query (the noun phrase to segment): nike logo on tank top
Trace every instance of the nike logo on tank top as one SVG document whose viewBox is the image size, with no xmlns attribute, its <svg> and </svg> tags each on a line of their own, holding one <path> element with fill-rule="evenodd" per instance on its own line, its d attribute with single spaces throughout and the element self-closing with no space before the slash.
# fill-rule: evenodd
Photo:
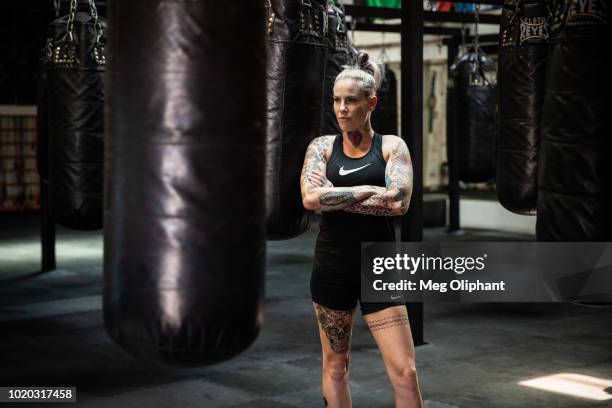
<svg viewBox="0 0 612 408">
<path fill-rule="evenodd" d="M 344 154 L 343 147 L 343 140 L 342 135 L 337 135 L 334 142 L 331 156 L 327 164 L 326 175 L 335 187 L 345 187 L 363 185 L 385 186 L 385 173 L 386 163 L 383 156 L 382 149 L 382 136 L 374 132 L 372 143 L 367 154 L 359 158 L 351 158 Z"/>
</svg>

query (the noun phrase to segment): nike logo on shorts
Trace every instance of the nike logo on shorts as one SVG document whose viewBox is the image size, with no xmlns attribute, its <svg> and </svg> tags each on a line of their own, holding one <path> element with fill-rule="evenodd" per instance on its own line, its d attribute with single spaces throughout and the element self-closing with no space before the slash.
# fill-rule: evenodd
<svg viewBox="0 0 612 408">
<path fill-rule="evenodd" d="M 372 164 L 373 163 L 369 163 L 365 165 L 354 169 L 346 170 L 345 170 L 343 165 L 339 170 L 339 174 L 340 176 L 344 176 L 360 170 Z"/>
</svg>

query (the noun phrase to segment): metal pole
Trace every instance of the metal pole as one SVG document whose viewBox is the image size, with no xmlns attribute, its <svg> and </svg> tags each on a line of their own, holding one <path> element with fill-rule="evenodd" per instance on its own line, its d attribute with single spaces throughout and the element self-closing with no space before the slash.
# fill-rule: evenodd
<svg viewBox="0 0 612 408">
<path fill-rule="evenodd" d="M 48 183 L 40 179 L 40 195 L 41 235 L 42 256 L 41 261 L 41 272 L 46 272 L 56 269 L 55 244 L 55 224 L 51 216 L 49 202 Z"/>
<path fill-rule="evenodd" d="M 402 1 L 402 17 L 401 64 L 401 136 L 405 141 L 411 153 L 413 168 L 413 191 L 409 211 L 401 220 L 401 242 L 421 242 L 423 237 L 423 224 L 422 220 L 423 208 L 423 189 L 422 182 L 423 164 L 422 160 L 423 128 L 423 1 Z M 423 334 L 423 303 L 407 303 L 414 345 L 424 345 Z"/>
<path fill-rule="evenodd" d="M 460 231 L 460 221 L 459 202 L 460 194 L 459 189 L 458 166 L 458 148 L 455 133 L 455 120 L 454 116 L 455 110 L 451 107 L 448 92 L 447 95 L 446 122 L 447 148 L 448 177 L 449 181 L 448 189 L 449 197 L 449 223 L 448 232 L 452 233 Z M 458 41 L 455 39 L 447 42 L 448 72 L 450 75 L 450 68 L 456 59 L 459 51 Z"/>
</svg>

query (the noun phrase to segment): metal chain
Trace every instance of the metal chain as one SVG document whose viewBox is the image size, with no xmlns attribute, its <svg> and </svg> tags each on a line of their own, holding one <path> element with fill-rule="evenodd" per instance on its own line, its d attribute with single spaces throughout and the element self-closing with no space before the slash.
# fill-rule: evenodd
<svg viewBox="0 0 612 408">
<path fill-rule="evenodd" d="M 478 50 L 480 46 L 479 41 L 479 18 L 480 4 L 476 3 L 474 6 L 475 21 L 474 32 L 474 44 L 475 52 L 478 53 Z"/>
<path fill-rule="evenodd" d="M 466 38 L 466 33 L 467 29 L 466 25 L 462 22 L 461 29 L 461 42 L 459 50 L 460 51 L 458 55 L 457 54 L 457 59 L 464 53 L 467 51 Z"/>
<path fill-rule="evenodd" d="M 77 0 L 71 0 L 69 17 L 67 23 L 67 29 L 70 40 L 72 43 L 74 40 L 73 34 L 74 26 L 74 22 L 76 14 L 77 8 Z"/>
<path fill-rule="evenodd" d="M 481 73 L 480 56 L 479 32 L 479 18 L 480 4 L 476 3 L 474 6 L 475 23 L 474 30 L 474 38 L 473 43 L 474 51 L 476 59 L 476 72 Z M 484 78 L 484 73 L 483 76 Z"/>
<path fill-rule="evenodd" d="M 97 9 L 94 0 L 89 0 L 90 11 L 92 16 L 94 20 L 94 29 L 96 33 L 96 44 L 100 46 L 100 39 L 102 35 L 102 27 L 98 17 Z"/>
</svg>

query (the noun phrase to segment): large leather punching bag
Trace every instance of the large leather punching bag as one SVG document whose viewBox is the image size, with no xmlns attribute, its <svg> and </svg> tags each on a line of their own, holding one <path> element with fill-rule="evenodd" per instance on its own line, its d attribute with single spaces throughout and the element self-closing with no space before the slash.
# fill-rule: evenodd
<svg viewBox="0 0 612 408">
<path fill-rule="evenodd" d="M 311 140 L 319 136 L 327 44 L 327 0 L 279 0 L 268 7 L 268 29 L 267 110 L 266 191 L 267 235 L 269 239 L 288 239 L 301 234 L 309 227 L 311 213 L 303 208 L 300 189 L 300 176 L 306 149 Z"/>
<path fill-rule="evenodd" d="M 397 93 L 397 80 L 395 74 L 391 69 L 389 65 L 385 64 L 383 71 L 383 79 L 380 87 L 377 93 L 378 102 L 375 110 L 373 111 L 371 119 L 372 128 L 380 134 L 398 135 Z"/>
<path fill-rule="evenodd" d="M 609 95 L 610 76 L 609 53 L 604 50 L 608 33 L 608 0 L 555 0 L 553 4 L 553 13 L 547 65 L 546 93 L 542 121 L 542 136 L 539 165 L 536 236 L 541 241 L 610 241 L 612 237 L 610 190 L 611 184 L 611 167 Z"/>
<path fill-rule="evenodd" d="M 108 4 L 109 27 L 109 56 L 107 76 L 108 109 L 105 192 L 104 281 L 104 316 L 107 332 L 123 348 L 152 362 L 183 366 L 210 364 L 228 359 L 246 349 L 256 338 L 262 322 L 265 256 L 265 23 L 264 6 L 260 0 L 211 1 L 137 0 L 111 0 Z"/>
<path fill-rule="evenodd" d="M 67 227 L 80 230 L 93 230 L 102 228 L 103 208 L 104 99 L 103 75 L 105 70 L 105 54 L 104 50 L 106 22 L 97 15 L 94 3 L 87 0 L 63 0 L 60 4 L 60 16 L 49 25 L 47 41 L 46 81 L 48 117 L 49 159 L 49 184 L 51 211 L 56 222 Z"/>
<path fill-rule="evenodd" d="M 326 62 L 322 109 L 320 135 L 333 135 L 341 133 L 334 111 L 333 104 L 333 88 L 335 80 L 339 73 L 347 66 L 351 66 L 355 64 L 356 53 L 349 41 L 347 33 L 348 33 L 344 10 L 342 6 L 337 6 L 330 2 L 327 9 L 328 17 L 327 54 Z"/>
<path fill-rule="evenodd" d="M 472 49 L 465 53 L 450 67 L 448 96 L 449 100 L 449 117 L 451 121 L 458 151 L 458 161 L 459 179 L 465 182 L 483 182 L 492 179 L 495 174 L 494 156 L 495 152 L 496 88 L 496 68 L 492 60 L 480 50 L 476 52 Z"/>
<path fill-rule="evenodd" d="M 499 105 L 499 124 L 497 144 L 496 179 L 496 187 L 499 201 L 507 210 L 524 215 L 536 215 L 538 153 L 540 140 L 540 126 L 544 95 L 549 12 L 548 0 L 506 0 L 504 4 L 501 32 L 498 73 Z"/>
</svg>

